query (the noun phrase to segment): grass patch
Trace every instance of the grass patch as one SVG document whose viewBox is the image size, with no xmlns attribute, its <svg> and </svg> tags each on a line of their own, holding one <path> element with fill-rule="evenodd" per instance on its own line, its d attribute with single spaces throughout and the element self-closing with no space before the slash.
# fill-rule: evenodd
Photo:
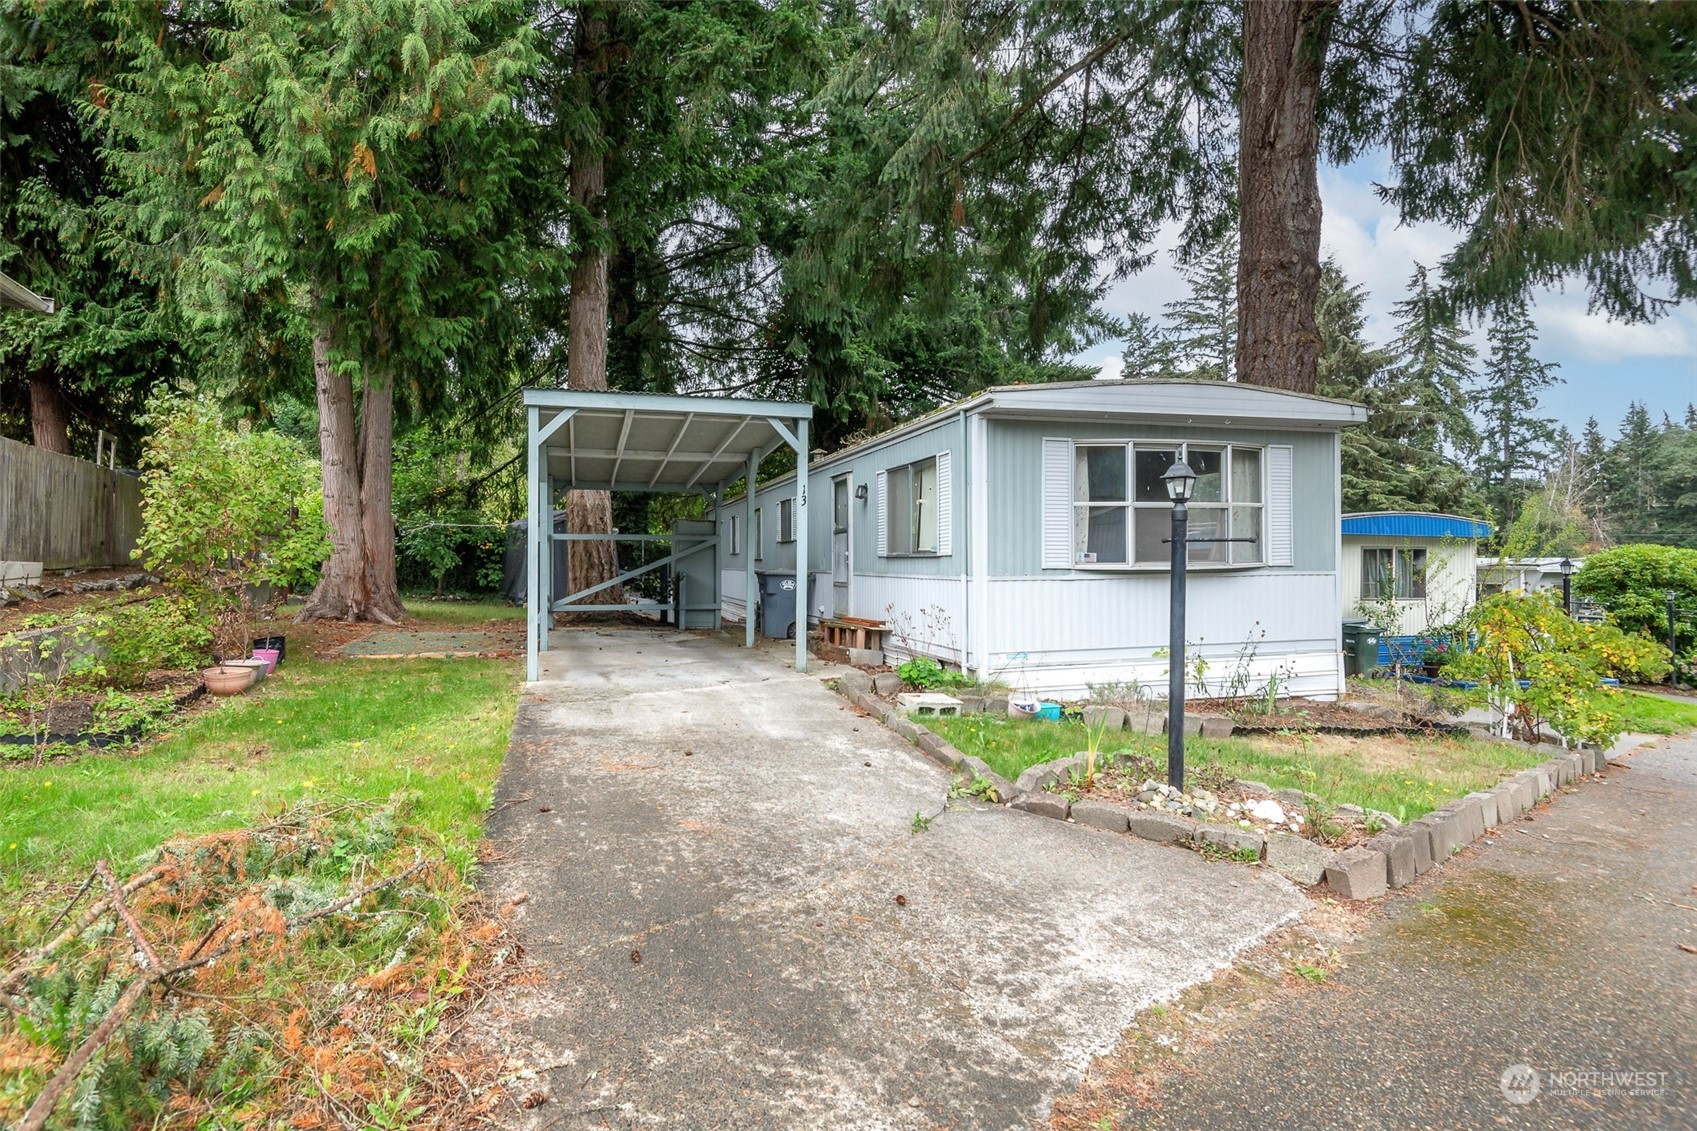
<svg viewBox="0 0 1697 1131">
<path fill-rule="evenodd" d="M 523 625 L 524 609 L 502 600 L 472 601 L 436 601 L 419 598 L 406 598 L 403 603 L 409 615 L 426 622 L 441 624 L 481 624 L 491 621 L 512 621 Z"/>
<path fill-rule="evenodd" d="M 508 742 L 520 672 L 513 659 L 316 660 L 316 645 L 345 627 L 288 626 L 290 659 L 276 674 L 242 697 L 206 701 L 138 751 L 88 751 L 61 763 L 0 769 L 0 946 L 9 966 L 46 937 L 48 925 L 101 858 L 123 878 L 167 865 L 155 883 L 135 892 L 131 909 L 167 966 L 202 947 L 228 954 L 132 1000 L 133 1012 L 74 1090 L 78 1119 L 92 1126 L 448 1126 L 483 1118 L 501 1094 L 493 1085 L 500 1062 L 453 1043 L 456 1018 L 509 968 L 513 944 L 475 900 L 470 881 L 483 816 Z M 139 973 L 127 935 L 107 916 L 48 960 L 34 963 L 14 991 L 22 1012 L 0 1017 L 0 1125 L 14 1121 Z M 423 623 L 466 625 L 513 619 L 500 607 L 424 602 L 413 613 Z"/>
<path fill-rule="evenodd" d="M 383 800 L 401 791 L 415 795 L 409 816 L 444 839 L 462 866 L 469 858 L 509 737 L 519 671 L 512 660 L 469 659 L 451 660 L 317 661 L 305 649 L 249 693 L 196 711 L 140 753 L 88 752 L 70 762 L 0 770 L 0 891 L 83 874 L 101 857 L 120 867 L 171 837 L 239 827 L 296 802 L 313 799 Z"/>
<path fill-rule="evenodd" d="M 1670 735 L 1697 728 L 1697 701 L 1677 701 L 1628 690 L 1622 693 L 1625 700 L 1625 729 L 1629 732 Z"/>
<path fill-rule="evenodd" d="M 1209 740 L 1193 738 L 1186 742 L 1187 773 L 1213 770 L 1228 776 L 1260 781 L 1274 788 L 1296 788 L 1317 795 L 1330 804 L 1352 803 L 1385 811 L 1406 822 L 1436 808 L 1452 798 L 1493 785 L 1507 774 L 1540 764 L 1548 753 L 1496 743 L 1443 737 L 1397 736 L 1350 737 L 1330 735 L 1278 735 L 1243 739 Z M 983 715 L 922 720 L 964 752 L 981 757 L 1000 775 L 1012 781 L 1029 766 L 1084 751 L 1088 739 L 1082 723 L 1015 722 Z M 1165 760 L 1165 737 L 1116 732 L 1103 742 L 1104 751 L 1128 750 Z"/>
</svg>

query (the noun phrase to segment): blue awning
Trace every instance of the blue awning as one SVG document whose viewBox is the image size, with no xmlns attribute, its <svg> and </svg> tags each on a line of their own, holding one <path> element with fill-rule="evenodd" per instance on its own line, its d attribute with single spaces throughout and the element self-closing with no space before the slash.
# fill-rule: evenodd
<svg viewBox="0 0 1697 1131">
<path fill-rule="evenodd" d="M 1408 512 L 1373 512 L 1343 515 L 1341 524 L 1342 534 L 1347 535 L 1401 538 L 1453 538 L 1475 540 L 1487 538 L 1493 533 L 1490 524 L 1477 520 L 1448 515 Z"/>
</svg>

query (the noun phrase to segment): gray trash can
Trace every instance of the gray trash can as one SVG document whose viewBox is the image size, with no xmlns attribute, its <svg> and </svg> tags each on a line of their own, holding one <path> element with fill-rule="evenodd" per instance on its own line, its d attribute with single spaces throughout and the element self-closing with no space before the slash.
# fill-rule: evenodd
<svg viewBox="0 0 1697 1131">
<path fill-rule="evenodd" d="M 793 638 L 796 631 L 796 575 L 792 572 L 773 572 L 757 571 L 759 594 L 759 614 L 757 625 L 761 635 L 776 638 Z M 817 575 L 809 575 L 809 591 L 805 607 L 810 607 L 817 587 Z"/>
</svg>

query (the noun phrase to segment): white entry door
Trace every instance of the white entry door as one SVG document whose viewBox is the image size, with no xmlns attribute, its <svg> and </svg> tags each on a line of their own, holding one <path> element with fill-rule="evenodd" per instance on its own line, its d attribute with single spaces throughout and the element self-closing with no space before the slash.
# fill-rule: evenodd
<svg viewBox="0 0 1697 1131">
<path fill-rule="evenodd" d="M 841 616 L 850 614 L 851 560 L 851 481 L 849 475 L 833 479 L 832 544 L 832 572 L 834 599 L 834 615 Z"/>
</svg>

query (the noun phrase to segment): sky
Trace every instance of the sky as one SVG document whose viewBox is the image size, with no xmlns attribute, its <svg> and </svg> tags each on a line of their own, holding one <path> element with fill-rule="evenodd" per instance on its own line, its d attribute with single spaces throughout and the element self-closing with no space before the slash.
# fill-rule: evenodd
<svg viewBox="0 0 1697 1131">
<path fill-rule="evenodd" d="M 1604 435 L 1613 439 L 1632 400 L 1645 403 L 1658 422 L 1663 411 L 1682 421 L 1687 403 L 1697 401 L 1697 309 L 1688 304 L 1650 325 L 1625 324 L 1587 313 L 1583 285 L 1535 293 L 1532 313 L 1539 330 L 1538 357 L 1558 364 L 1564 383 L 1547 390 L 1540 409 L 1578 434 L 1588 417 L 1596 416 Z M 1416 260 L 1433 268 L 1458 238 L 1453 231 L 1436 224 L 1405 225 L 1373 192 L 1373 183 L 1389 177 L 1383 155 L 1321 171 L 1323 255 L 1334 254 L 1350 279 L 1367 287 L 1368 336 L 1383 343 L 1395 332 L 1389 310 L 1402 296 Z M 1103 302 L 1108 313 L 1123 316 L 1139 311 L 1158 317 L 1163 304 L 1183 292 L 1183 285 L 1166 252 L 1148 270 L 1115 284 Z M 1117 375 L 1123 342 L 1102 341 L 1077 359 Z M 1475 333 L 1475 345 L 1484 353 L 1483 331 Z"/>
</svg>

